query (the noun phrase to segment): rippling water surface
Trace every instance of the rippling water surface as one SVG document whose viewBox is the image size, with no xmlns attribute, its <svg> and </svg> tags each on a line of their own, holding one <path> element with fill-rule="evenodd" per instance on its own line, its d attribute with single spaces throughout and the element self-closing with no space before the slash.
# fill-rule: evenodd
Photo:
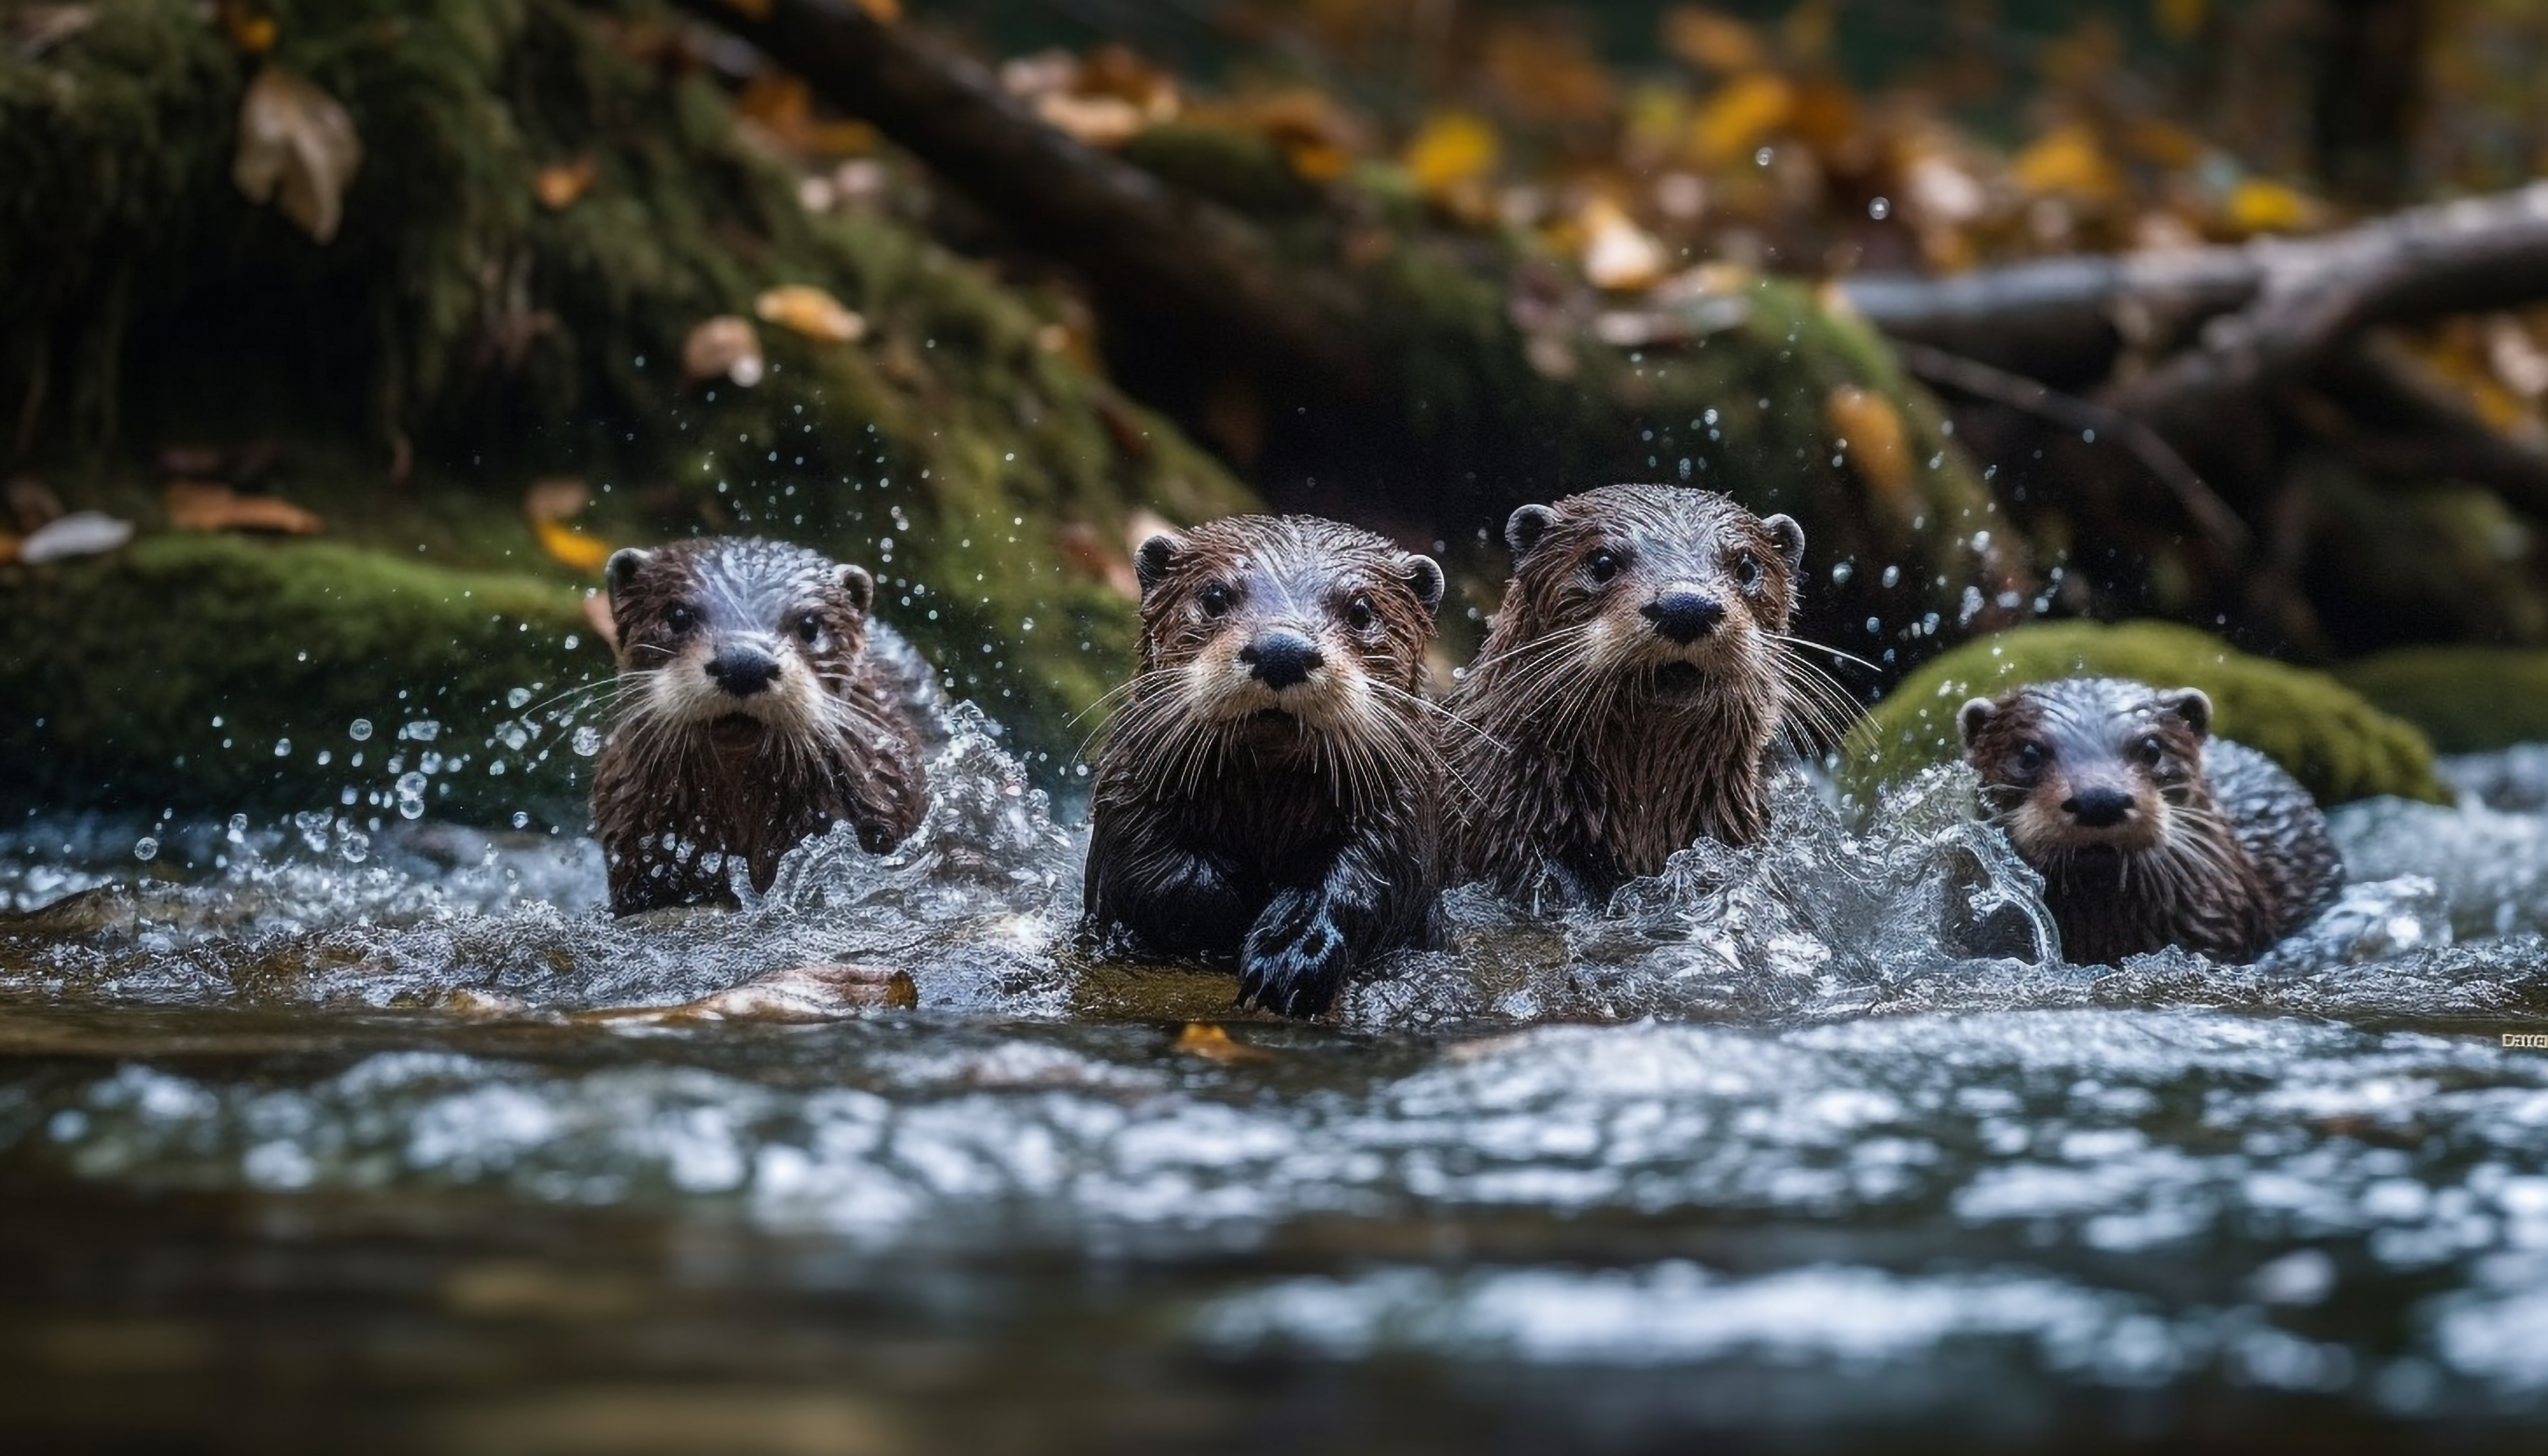
<svg viewBox="0 0 2548 1456">
<path fill-rule="evenodd" d="M 922 836 L 889 860 L 818 841 L 744 910 L 610 921 L 592 844 L 405 822 L 157 827 L 82 819 L 28 823 L 0 854 L 0 1429 L 149 1446 L 176 1432 L 237 1448 L 539 1450 L 1630 1449 L 1737 1429 L 1778 1448 L 1847 1444 L 1873 1431 L 1914 1448 L 2201 1438 L 2310 1450 L 2363 1430 L 2492 1444 L 2548 1416 L 2548 1052 L 2504 1045 L 2548 1025 L 2548 750 L 2455 762 L 2463 808 L 2369 802 L 2336 814 L 2354 885 L 2320 925 L 2254 968 L 2166 954 L 2096 971 L 2052 958 L 2028 873 L 1961 814 L 1969 786 L 1942 770 L 1852 832 L 1799 781 L 1767 850 L 1691 852 L 1601 916 L 1542 922 L 1470 891 L 1452 897 L 1453 948 L 1397 959 L 1315 1026 L 1231 1015 L 1227 974 L 1090 962 L 1074 940 L 1078 844 L 975 721 L 956 722 Z"/>
</svg>

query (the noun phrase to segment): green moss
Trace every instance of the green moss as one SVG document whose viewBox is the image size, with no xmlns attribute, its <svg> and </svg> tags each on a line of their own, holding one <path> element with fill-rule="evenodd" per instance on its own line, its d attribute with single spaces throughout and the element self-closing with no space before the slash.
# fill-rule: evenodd
<svg viewBox="0 0 2548 1456">
<path fill-rule="evenodd" d="M 2335 677 L 2384 710 L 2416 725 L 2445 753 L 2481 752 L 2516 744 L 2548 742 L 2548 650 L 2457 646 L 2397 649 L 2337 667 Z"/>
<path fill-rule="evenodd" d="M 1679 343 L 1621 350 L 1567 332 L 1561 367 L 1545 341 L 1536 363 L 1508 300 L 1518 263 L 1509 257 L 1484 267 L 1473 250 L 1438 243 L 1401 246 L 1373 266 L 1375 350 L 1406 385 L 1413 412 L 1390 431 L 1409 448 L 1395 468 L 1428 484 L 1443 516 L 1498 525 L 1512 506 L 1619 480 L 1683 481 L 1726 492 L 1757 511 L 1786 510 L 1804 524 L 1809 544 L 1808 619 L 1838 647 L 1887 662 L 1922 656 L 1941 631 L 2013 610 L 2031 568 L 1984 483 L 1948 439 L 1941 407 L 1903 374 L 1888 347 L 1858 319 L 1825 309 L 1808 286 L 1767 278 L 1698 305 L 1697 336 Z M 1842 390 L 1865 391 L 1898 422 L 1898 442 L 1879 463 L 1864 437 L 1843 447 L 1831 401 Z M 1488 575 L 1502 577 L 1500 531 L 1487 531 Z"/>
<path fill-rule="evenodd" d="M 2191 685 L 2209 693 L 2216 707 L 2216 733 L 2260 749 L 2285 767 L 2326 804 L 2385 793 L 2445 803 L 2449 794 L 2434 774 L 2429 744 L 2413 725 L 2389 716 L 2336 679 L 2240 652 L 2196 629 L 2151 620 L 2112 625 L 2073 621 L 2031 625 L 1964 644 L 1912 673 L 1869 714 L 1851 742 L 1861 752 L 1844 769 L 1844 785 L 1859 802 L 1872 802 L 1874 789 L 1960 755 L 1956 716 L 1964 701 L 2018 684 L 2079 675 L 2124 677 L 2164 686 Z"/>
<path fill-rule="evenodd" d="M 1229 473 L 1049 342 L 1064 312 L 889 218 L 816 217 L 799 204 L 796 177 L 742 136 L 728 99 L 706 78 L 656 53 L 676 20 L 659 0 L 302 0 L 274 5 L 279 63 L 342 102 L 365 145 L 337 237 L 320 245 L 230 184 L 239 101 L 256 66 L 194 0 L 109 0 L 95 25 L 40 54 L 0 53 L 0 298 L 19 324 L 0 347 L 0 403 L 38 402 L 38 461 L 76 505 L 107 503 L 150 519 L 143 486 L 99 478 L 120 442 L 286 440 L 288 465 L 276 485 L 350 536 L 402 553 L 420 539 L 463 551 L 454 564 L 535 563 L 514 502 L 538 475 L 577 474 L 603 493 L 589 525 L 618 542 L 711 529 L 780 534 L 872 567 L 893 591 L 884 611 L 1031 749 L 1065 753 L 1078 734 L 1062 726 L 1130 665 L 1133 613 L 1060 538 L 1113 542 L 1137 504 L 1189 520 L 1253 504 Z M 771 370 L 755 389 L 682 378 L 681 345 L 692 326 L 785 283 L 824 287 L 869 321 L 860 344 L 818 344 L 762 324 Z M 592 187 L 561 209 L 536 201 L 542 167 L 591 160 Z M 410 452 L 418 468 L 404 497 L 383 485 L 388 462 Z M 105 671 L 95 658 L 61 665 L 60 682 Z"/>
<path fill-rule="evenodd" d="M 115 555 L 0 570 L 0 605 L 14 624 L 0 663 L 0 694 L 20 707 L 0 723 L 0 756 L 16 767 L 0 795 L 8 812 L 72 803 L 137 808 L 336 810 L 360 818 L 395 815 L 404 774 L 436 816 L 498 823 L 520 811 L 545 824 L 582 825 L 585 760 L 571 749 L 572 721 L 549 723 L 517 745 L 499 737 L 527 708 L 609 674 L 609 659 L 583 620 L 578 590 L 528 577 L 453 570 L 334 543 L 164 534 Z"/>
</svg>

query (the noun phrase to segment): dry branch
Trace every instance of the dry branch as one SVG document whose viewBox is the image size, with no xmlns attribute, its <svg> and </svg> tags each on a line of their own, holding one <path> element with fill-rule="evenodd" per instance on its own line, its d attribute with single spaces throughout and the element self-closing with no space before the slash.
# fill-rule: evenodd
<svg viewBox="0 0 2548 1456">
<path fill-rule="evenodd" d="M 2045 260 L 1934 279 L 1865 275 L 1842 285 L 1851 305 L 1890 337 L 1922 343 L 2033 378 L 2083 382 L 2107 377 L 2128 345 L 2166 355 L 2198 323 L 2201 337 L 2111 397 L 2109 403 L 2173 438 L 2209 413 L 2226 393 L 2256 394 L 2295 382 L 2370 325 L 2523 305 L 2548 297 L 2548 182 L 2501 194 L 2410 210 L 2332 234 L 2160 253 Z"/>
</svg>

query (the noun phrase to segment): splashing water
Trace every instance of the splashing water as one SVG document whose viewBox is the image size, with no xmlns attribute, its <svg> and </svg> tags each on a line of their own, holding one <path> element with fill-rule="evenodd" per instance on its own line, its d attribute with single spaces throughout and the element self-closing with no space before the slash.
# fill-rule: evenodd
<svg viewBox="0 0 2548 1456">
<path fill-rule="evenodd" d="M 2167 952 L 2107 968 L 2061 964 L 2033 874 L 1971 817 L 1964 771 L 1934 770 L 1853 832 L 1801 776 L 1782 782 L 1764 846 L 1691 848 L 1601 913 L 1543 920 L 1473 889 L 1451 895 L 1449 946 L 1379 966 L 1319 1026 L 1235 1015 L 1226 969 L 1094 963 L 1075 937 L 1083 832 L 1061 824 L 977 712 L 937 714 L 931 813 L 911 843 L 877 858 L 844 834 L 802 846 L 744 907 L 611 921 L 590 842 L 401 821 L 361 834 L 322 814 L 268 827 L 66 819 L 22 827 L 0 854 L 0 1178 L 16 1193 L 0 1251 L 91 1272 L 11 1298 L 34 1350 L 79 1352 L 100 1287 L 152 1303 L 158 1366 L 24 1364 L 0 1396 L 181 1387 L 228 1357 L 318 1372 L 390 1417 L 466 1442 L 489 1386 L 460 1352 L 561 1326 L 622 1329 L 663 1377 L 756 1394 L 723 1411 L 740 1433 L 773 1409 L 880 1423 L 904 1448 L 976 1449 L 1001 1402 L 1060 1410 L 1048 1445 L 1104 1450 L 1132 1436 L 1072 1394 L 1103 1386 L 1216 1430 L 1343 1410 L 1418 1450 L 1542 1427 L 1624 1449 L 1695 1427 L 1770 1426 L 1835 1437 L 1879 1421 L 1960 1444 L 2033 1440 L 2201 1406 L 2220 1430 L 2304 1433 L 2358 1421 L 2525 1421 L 2548 1400 L 2548 1050 L 2505 1044 L 2548 1027 L 2548 754 L 2455 761 L 2464 807 L 2366 802 L 2331 816 L 2352 885 L 2319 921 L 2253 967 Z M 788 966 L 849 962 L 907 971 L 917 1007 L 851 1001 L 787 1022 L 675 1014 Z M 887 1370 L 914 1338 L 1008 1393 L 971 1411 L 935 1397 L 955 1375 L 891 1377 L 838 1410 L 840 1368 Z M 529 1358 L 493 1389 L 555 1416 L 577 1380 Z M 324 1349 L 253 1315 L 252 1287 L 342 1336 Z M 390 1213 L 436 1239 L 376 1268 Z M 392 1327 L 413 1344 L 394 1377 L 373 1352 Z M 1597 1440 L 1566 1419 L 1592 1400 L 1609 1414 Z M 1194 1021 L 1224 1022 L 1229 1042 L 1179 1036 Z"/>
</svg>

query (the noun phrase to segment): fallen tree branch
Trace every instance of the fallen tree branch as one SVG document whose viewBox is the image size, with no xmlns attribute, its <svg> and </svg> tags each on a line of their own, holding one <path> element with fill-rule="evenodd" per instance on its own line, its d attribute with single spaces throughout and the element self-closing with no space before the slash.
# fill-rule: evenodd
<svg viewBox="0 0 2548 1456">
<path fill-rule="evenodd" d="M 1004 90 L 987 68 L 931 42 L 908 25 L 879 20 L 853 0 L 680 0 L 683 7 L 777 58 L 828 101 L 867 121 L 1032 238 L 1039 250 L 1080 269 L 1102 289 L 1144 313 L 1166 316 L 1267 365 L 1313 375 L 1347 393 L 1366 384 L 1367 366 L 1352 346 L 1355 308 L 1341 290 L 1285 266 L 1254 228 L 1222 209 L 1178 193 L 1146 172 L 1049 127 Z"/>
<path fill-rule="evenodd" d="M 2253 540 L 2246 525 L 2162 437 L 2135 418 L 2103 405 L 2056 391 L 2031 379 L 1922 343 L 1896 342 L 1896 353 L 1909 373 L 1932 385 L 1997 403 L 2073 430 L 2092 431 L 2124 448 L 2171 493 L 2189 519 L 2203 532 L 2235 555 L 2245 555 Z"/>
<path fill-rule="evenodd" d="M 2201 345 L 2154 371 L 2112 403 L 2171 433 L 2159 416 L 2222 388 L 2252 389 L 2306 367 L 2339 342 L 2373 323 L 2517 306 L 2548 297 L 2548 182 L 2508 192 L 2406 211 L 2335 233 L 2168 252 L 2043 260 L 1938 278 L 1869 275 L 1844 280 L 1840 289 L 1859 314 L 1888 337 L 1927 344 L 2038 379 L 2083 382 L 2107 377 L 2128 345 L 2167 354 L 2196 324 L 2215 319 Z"/>
</svg>

